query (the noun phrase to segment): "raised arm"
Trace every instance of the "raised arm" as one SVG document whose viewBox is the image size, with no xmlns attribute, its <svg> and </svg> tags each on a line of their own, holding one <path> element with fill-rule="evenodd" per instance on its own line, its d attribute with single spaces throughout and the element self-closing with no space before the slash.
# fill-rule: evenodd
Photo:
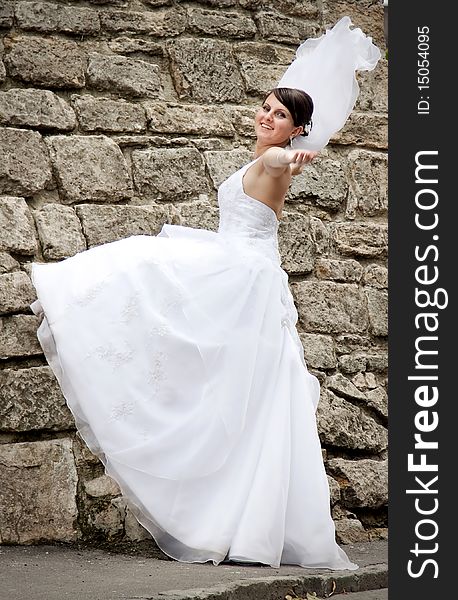
<svg viewBox="0 0 458 600">
<path fill-rule="evenodd" d="M 305 165 L 311 162 L 318 152 L 314 151 L 300 150 L 288 150 L 278 147 L 271 147 L 265 151 L 261 158 L 265 170 L 273 177 L 278 177 L 282 175 L 288 167 L 290 165 L 292 176 L 302 172 Z"/>
</svg>

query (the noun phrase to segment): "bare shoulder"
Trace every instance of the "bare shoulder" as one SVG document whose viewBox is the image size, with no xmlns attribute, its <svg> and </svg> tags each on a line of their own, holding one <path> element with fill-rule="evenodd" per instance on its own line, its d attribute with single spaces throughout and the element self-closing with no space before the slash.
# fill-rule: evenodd
<svg viewBox="0 0 458 600">
<path fill-rule="evenodd" d="M 258 183 L 262 182 L 266 185 L 272 185 L 275 187 L 279 186 L 282 187 L 286 184 L 288 186 L 291 180 L 293 172 L 289 165 L 286 165 L 279 168 L 274 168 L 266 166 L 266 165 L 260 156 L 247 170 L 244 175 L 244 181 L 249 182 Z"/>
<path fill-rule="evenodd" d="M 272 207 L 277 212 L 282 205 L 291 181 L 292 175 L 289 165 L 283 169 L 280 175 L 273 176 L 265 166 L 262 160 L 260 159 L 251 165 L 246 171 L 243 177 L 243 186 L 245 193 L 254 198 L 262 201 Z"/>
</svg>

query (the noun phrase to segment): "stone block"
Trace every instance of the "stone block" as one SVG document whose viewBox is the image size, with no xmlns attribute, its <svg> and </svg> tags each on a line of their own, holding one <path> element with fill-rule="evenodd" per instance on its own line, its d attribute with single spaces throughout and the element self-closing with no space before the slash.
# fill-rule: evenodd
<svg viewBox="0 0 458 600">
<path fill-rule="evenodd" d="M 336 339 L 336 350 L 338 354 L 345 354 L 357 351 L 361 351 L 365 354 L 367 352 L 370 345 L 370 341 L 367 336 L 363 336 L 356 334 L 350 334 L 346 333 L 339 335 Z"/>
<path fill-rule="evenodd" d="M 380 290 L 368 288 L 365 291 L 367 297 L 370 326 L 371 333 L 376 336 L 388 336 L 388 292 L 384 290 Z"/>
<path fill-rule="evenodd" d="M 301 0 L 301 2 L 297 2 L 297 0 L 239 0 L 239 4 L 244 8 L 253 10 L 261 8 L 266 9 L 276 9 L 285 14 L 289 14 L 297 16 L 304 17 L 311 19 L 319 19 L 321 14 L 319 4 L 314 0 Z"/>
<path fill-rule="evenodd" d="M 253 37 L 257 32 L 257 28 L 251 17 L 246 15 L 235 12 L 221 11 L 214 11 L 192 7 L 187 9 L 188 28 L 194 33 L 198 34 L 237 38 Z"/>
<path fill-rule="evenodd" d="M 81 228 L 81 224 L 73 208 L 56 204 L 46 204 L 39 210 L 34 213 L 35 220 L 42 249 L 43 257 L 48 260 L 58 260 L 72 256 L 77 253 L 86 249 L 86 242 Z"/>
<path fill-rule="evenodd" d="M 377 380 L 374 374 L 375 373 L 367 372 L 365 374 L 365 384 L 368 389 L 373 389 L 377 387 Z"/>
<path fill-rule="evenodd" d="M 95 246 L 134 235 L 156 235 L 167 220 L 168 214 L 164 207 L 129 206 L 110 206 L 84 205 L 76 206 L 77 215 L 81 220 L 83 231 L 89 247 Z"/>
<path fill-rule="evenodd" d="M 23 1 L 16 3 L 15 12 L 17 24 L 21 29 L 28 30 L 32 30 L 47 33 L 72 33 L 78 35 L 96 34 L 100 29 L 100 24 L 97 12 L 89 8 L 80 8 L 60 5 L 60 4 L 44 2 L 31 2 Z"/>
<path fill-rule="evenodd" d="M 340 487 L 338 482 L 332 477 L 328 475 L 327 477 L 328 481 L 329 488 L 330 494 L 330 502 L 331 506 L 332 506 L 337 503 L 340 499 Z"/>
<path fill-rule="evenodd" d="M 0 275 L 0 314 L 4 314 L 28 310 L 30 305 L 36 298 L 35 292 L 29 277 L 22 271 Z"/>
<path fill-rule="evenodd" d="M 173 8 L 169 9 L 162 9 L 149 12 L 137 12 L 129 10 L 117 10 L 105 11 L 100 13 L 100 18 L 103 29 L 111 34 L 115 33 L 132 34 L 147 34 L 151 36 L 164 37 L 170 37 L 179 35 L 184 32 L 186 25 L 186 15 L 184 11 Z"/>
<path fill-rule="evenodd" d="M 95 53 L 91 53 L 89 57 L 89 63 L 87 73 L 89 85 L 96 89 L 105 91 L 116 92 L 134 97 L 153 97 L 157 96 L 160 88 L 160 71 L 158 66 L 142 60 L 113 55 L 106 55 Z"/>
<path fill-rule="evenodd" d="M 219 219 L 219 210 L 214 206 L 210 205 L 208 201 L 197 200 L 190 203 L 187 202 L 178 204 L 175 208 L 179 216 L 179 224 L 196 228 L 203 228 L 208 230 L 215 231 L 218 229 Z"/>
<path fill-rule="evenodd" d="M 295 211 L 283 210 L 281 221 L 278 232 L 280 253 L 282 257 L 282 266 L 284 270 L 291 274 L 308 273 L 313 269 L 315 257 L 314 252 L 313 243 L 310 232 L 310 221 L 309 217 Z"/>
<path fill-rule="evenodd" d="M 52 175 L 48 152 L 41 136 L 38 132 L 27 130 L 11 128 L 0 128 L 0 194 L 32 195 L 52 185 Z"/>
<path fill-rule="evenodd" d="M 31 213 L 24 199 L 19 197 L 5 196 L 0 196 L 0 249 L 2 249 L 16 254 L 27 255 L 34 255 L 37 251 L 37 242 Z"/>
<path fill-rule="evenodd" d="M 17 369 L 5 369 L 0 372 L 0 431 L 7 432 L 30 432 L 43 430 L 60 431 L 74 429 L 74 422 L 73 417 L 65 402 L 56 379 L 48 366 Z"/>
<path fill-rule="evenodd" d="M 366 393 L 367 401 L 367 405 L 374 410 L 380 415 L 385 418 L 389 417 L 388 416 L 388 396 L 386 390 L 381 386 L 379 386 L 369 390 Z"/>
<path fill-rule="evenodd" d="M 72 542 L 77 540 L 77 507 L 76 503 L 77 481 L 77 474 L 72 451 L 72 442 L 68 439 L 51 440 L 0 445 L 0 511 L 2 518 L 0 525 L 0 544 L 28 544 L 49 541 Z"/>
<path fill-rule="evenodd" d="M 317 157 L 310 165 L 307 165 L 301 175 L 293 178 L 291 186 L 287 195 L 287 202 L 300 202 L 308 199 L 320 206 L 331 211 L 338 210 L 341 205 L 347 197 L 348 189 L 348 183 L 342 168 L 340 162 L 326 157 L 320 158 Z"/>
<path fill-rule="evenodd" d="M 4 82 L 6 78 L 6 70 L 3 62 L 0 58 L 0 84 Z"/>
<path fill-rule="evenodd" d="M 337 251 L 345 255 L 351 255 L 365 257 L 379 257 L 386 256 L 388 248 L 388 236 L 387 225 L 365 222 L 363 223 L 335 223 L 332 227 L 332 236 Z"/>
<path fill-rule="evenodd" d="M 369 353 L 367 355 L 367 367 L 374 371 L 386 371 L 388 368 L 388 352 L 383 350 L 379 352 Z"/>
<path fill-rule="evenodd" d="M 368 35 L 372 37 L 374 42 L 382 51 L 385 47 L 383 2 L 365 2 L 350 0 L 323 0 L 322 4 L 324 25 L 328 28 L 333 26 L 340 18 L 346 15 L 351 15 L 352 22 L 355 27 L 359 27 Z"/>
<path fill-rule="evenodd" d="M 365 354 L 353 353 L 351 354 L 345 354 L 339 357 L 338 362 L 339 362 L 339 366 L 342 372 L 350 374 L 360 372 L 365 370 L 367 366 L 367 359 Z"/>
<path fill-rule="evenodd" d="M 257 13 L 255 18 L 262 38 L 270 41 L 291 44 L 299 44 L 308 38 L 316 36 L 319 32 L 319 26 L 317 22 L 311 22 L 299 19 L 296 17 L 288 17 L 275 10 L 264 10 Z"/>
<path fill-rule="evenodd" d="M 157 7 L 172 4 L 173 0 L 143 0 L 143 4 L 145 4 L 153 7 Z M 216 2 L 220 3 L 224 3 L 228 1 L 229 0 L 213 0 Z"/>
<path fill-rule="evenodd" d="M 368 531 L 365 530 L 362 524 L 358 519 L 352 518 L 346 518 L 342 519 L 338 519 L 334 521 L 335 525 L 337 542 L 344 545 L 366 542 L 369 540 L 369 536 Z"/>
<path fill-rule="evenodd" d="M 103 98 L 95 98 L 90 95 L 79 96 L 73 94 L 72 102 L 77 114 L 81 129 L 86 132 L 135 133 L 143 133 L 146 129 L 146 117 L 145 110 L 142 105 L 127 102 L 124 100 L 114 100 Z"/>
<path fill-rule="evenodd" d="M 11 272 L 20 270 L 20 263 L 14 259 L 11 255 L 5 252 L 0 251 L 0 275 Z M 1 209 L 1 204 L 0 205 L 0 211 Z M 0 202 L 1 203 L 1 197 Z"/>
<path fill-rule="evenodd" d="M 321 5 L 314 0 L 303 0 L 298 3 L 297 0 L 267 0 L 273 7 L 277 7 L 280 11 L 286 14 L 296 15 L 310 19 L 319 20 L 321 19 Z"/>
<path fill-rule="evenodd" d="M 121 54 L 141 53 L 156 56 L 162 56 L 164 53 L 164 49 L 162 44 L 154 41 L 141 39 L 142 38 L 134 38 L 122 36 L 108 40 L 108 46 L 113 52 Z"/>
<path fill-rule="evenodd" d="M 234 137 L 235 131 L 232 122 L 232 109 L 218 106 L 208 106 L 189 104 L 181 104 L 147 101 L 145 104 L 148 122 L 148 128 L 155 133 L 191 134 L 198 135 L 215 135 L 225 137 Z"/>
<path fill-rule="evenodd" d="M 352 219 L 358 214 L 365 216 L 365 217 L 386 215 L 388 207 L 388 194 L 387 190 L 388 184 L 387 177 L 388 173 L 387 156 L 383 154 L 362 150 L 353 150 L 348 156 L 350 190 L 347 204 L 346 217 Z"/>
<path fill-rule="evenodd" d="M 347 460 L 340 458 L 336 458 L 328 461 L 327 465 L 334 477 L 338 479 L 341 489 L 341 496 L 344 506 L 351 508 L 364 508 L 377 509 L 388 505 L 388 465 L 387 461 L 380 461 L 368 459 L 354 460 Z"/>
<path fill-rule="evenodd" d="M 387 448 L 388 440 L 388 434 L 387 429 L 378 423 L 360 407 L 340 398 L 328 389 L 323 389 L 317 411 L 317 421 L 320 438 L 323 444 L 346 449 L 375 453 L 381 452 Z"/>
<path fill-rule="evenodd" d="M 224 41 L 209 39 L 184 38 L 171 41 L 166 45 L 170 58 L 170 69 L 178 96 L 183 99 L 190 99 L 207 103 L 220 102 L 241 102 L 244 97 L 243 81 L 233 56 L 231 43 Z"/>
<path fill-rule="evenodd" d="M 44 130 L 71 131 L 76 125 L 76 116 L 67 102 L 49 90 L 25 89 L 11 89 L 0 93 L 0 124 L 31 127 Z"/>
<path fill-rule="evenodd" d="M 0 28 L 5 28 L 7 29 L 13 26 L 14 12 L 14 3 L 10 1 L 0 3 Z"/>
<path fill-rule="evenodd" d="M 373 148 L 386 150 L 388 147 L 388 119 L 386 115 L 382 114 L 373 114 L 353 112 L 342 129 L 331 138 L 331 143 L 362 146 Z"/>
<path fill-rule="evenodd" d="M 316 334 L 300 333 L 300 337 L 304 350 L 304 355 L 307 365 L 313 368 L 320 369 L 328 369 L 335 368 L 337 361 L 335 353 L 334 344 L 332 337 L 324 335 Z"/>
<path fill-rule="evenodd" d="M 111 501 L 111 505 L 114 506 L 118 510 L 119 516 L 123 525 L 125 540 L 137 542 L 147 540 L 151 540 L 152 538 L 151 534 L 139 523 L 135 517 L 133 512 L 126 501 L 124 497 L 120 496 Z"/>
<path fill-rule="evenodd" d="M 242 106 L 238 106 L 232 108 L 232 125 L 237 133 L 242 136 L 255 139 L 254 121 L 257 107 Z"/>
<path fill-rule="evenodd" d="M 365 331 L 368 325 L 367 304 L 363 291 L 354 284 L 339 284 L 332 282 L 324 282 L 305 281 L 292 283 L 291 287 L 298 307 L 299 323 L 305 332 L 332 333 L 349 332 L 356 333 Z"/>
<path fill-rule="evenodd" d="M 141 196 L 150 197 L 156 200 L 185 200 L 206 192 L 208 186 L 205 174 L 204 162 L 200 153 L 194 148 L 170 148 L 172 149 L 144 150 L 135 150 L 132 154 L 132 168 L 134 181 L 137 191 Z"/>
<path fill-rule="evenodd" d="M 279 47 L 272 44 L 260 42 L 244 42 L 236 45 L 235 50 L 241 74 L 245 83 L 246 92 L 254 95 L 263 96 L 275 86 L 294 57 L 294 52 L 289 49 Z M 253 129 L 253 123 L 250 128 Z"/>
<path fill-rule="evenodd" d="M 330 233 L 327 226 L 318 217 L 310 216 L 310 225 L 311 235 L 314 247 L 315 252 L 318 254 L 326 254 L 329 252 L 330 244 Z"/>
<path fill-rule="evenodd" d="M 389 531 L 387 527 L 374 527 L 376 528 L 372 528 L 367 531 L 369 539 L 369 541 L 377 541 L 381 540 L 384 541 L 388 541 L 389 537 Z"/>
<path fill-rule="evenodd" d="M 241 4 L 241 1 L 235 0 L 197 0 L 199 1 L 199 3 L 219 8 L 223 8 L 235 6 L 237 3 Z M 150 2 L 153 0 L 148 0 L 146 1 Z"/>
<path fill-rule="evenodd" d="M 136 542 L 141 541 L 147 540 L 151 540 L 152 538 L 151 534 L 139 523 L 130 509 L 128 505 L 126 505 L 126 510 L 124 524 L 124 530 L 125 536 L 128 540 Z"/>
<path fill-rule="evenodd" d="M 36 332 L 39 324 L 38 318 L 32 315 L 14 315 L 0 318 L 0 359 L 5 359 L 15 357 L 39 355 L 43 352 L 36 336 Z"/>
<path fill-rule="evenodd" d="M 345 282 L 350 283 L 359 282 L 362 276 L 363 268 L 360 263 L 354 260 L 347 260 L 323 259 L 324 258 L 318 260 L 315 266 L 315 272 L 317 277 L 321 279 Z"/>
<path fill-rule="evenodd" d="M 121 493 L 119 487 L 115 481 L 109 476 L 106 474 L 91 480 L 85 482 L 84 485 L 85 492 L 90 496 L 96 498 L 106 496 L 117 496 Z"/>
<path fill-rule="evenodd" d="M 115 142 L 106 136 L 75 136 L 50 136 L 47 140 L 58 183 L 59 190 L 62 196 L 62 201 L 66 203 L 78 202 L 86 200 L 113 202 L 130 198 L 132 194 L 132 186 L 125 159 L 121 151 Z"/>
<path fill-rule="evenodd" d="M 82 470 L 86 473 L 95 471 L 100 472 L 102 465 L 98 457 L 90 451 L 86 445 L 79 436 L 76 436 L 74 440 L 73 447 L 73 451 L 75 459 L 75 463 L 78 470 Z"/>
<path fill-rule="evenodd" d="M 366 401 L 366 397 L 365 393 L 359 390 L 350 380 L 345 377 L 340 373 L 327 377 L 326 382 L 326 387 L 334 392 L 339 396 L 348 399 L 352 400 L 356 400 L 364 402 Z"/>
<path fill-rule="evenodd" d="M 19 79 L 23 82 L 41 86 L 63 88 L 82 88 L 85 84 L 85 73 L 86 60 L 80 48 L 76 42 L 56 37 L 18 36 L 5 39 L 5 48 L 7 52 L 4 60 L 10 77 Z"/>
<path fill-rule="evenodd" d="M 365 373 L 359 372 L 357 374 L 352 377 L 351 381 L 359 390 L 363 390 L 366 389 L 366 384 Z"/>
<path fill-rule="evenodd" d="M 204 157 L 211 180 L 215 189 L 218 189 L 222 182 L 226 180 L 229 176 L 244 165 L 252 160 L 252 153 L 245 149 L 240 148 L 235 150 L 223 151 L 208 151 L 204 153 Z"/>
<path fill-rule="evenodd" d="M 125 504 L 123 498 L 119 497 L 112 500 L 107 504 L 100 506 L 99 504 L 86 515 L 87 523 L 91 529 L 96 531 L 97 537 L 110 541 L 117 541 L 122 537 L 123 529 L 123 524 L 125 517 Z"/>
<path fill-rule="evenodd" d="M 386 289 L 388 286 L 388 271 L 386 267 L 379 265 L 375 264 L 371 264 L 366 267 L 364 274 L 363 281 L 365 285 L 376 288 L 381 289 Z"/>
<path fill-rule="evenodd" d="M 388 112 L 388 60 L 382 56 L 374 70 L 370 71 L 364 71 L 358 72 L 357 77 L 360 88 L 360 92 L 355 107 L 355 111 L 370 111 L 384 113 Z"/>
<path fill-rule="evenodd" d="M 200 152 L 211 151 L 221 151 L 227 149 L 227 141 L 220 138 L 193 138 L 189 140 Z M 184 141 L 188 141 L 187 138 L 180 138 Z M 182 145 L 188 145 L 187 143 Z"/>
</svg>

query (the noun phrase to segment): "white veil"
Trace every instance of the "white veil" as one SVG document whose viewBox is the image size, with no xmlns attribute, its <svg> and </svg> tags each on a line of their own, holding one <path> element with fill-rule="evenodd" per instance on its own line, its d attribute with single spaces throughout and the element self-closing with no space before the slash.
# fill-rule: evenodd
<svg viewBox="0 0 458 600">
<path fill-rule="evenodd" d="M 308 136 L 298 136 L 292 141 L 291 148 L 296 149 L 321 150 L 329 141 L 333 134 L 341 129 L 352 111 L 359 93 L 359 86 L 354 73 L 358 70 L 373 70 L 381 55 L 379 48 L 372 43 L 372 38 L 364 34 L 360 28 L 350 29 L 351 19 L 346 15 L 338 21 L 334 27 L 318 38 L 305 40 L 296 51 L 296 57 L 278 83 L 277 87 L 297 88 L 306 91 L 312 98 L 314 105 L 312 118 L 313 126 Z"/>
</svg>

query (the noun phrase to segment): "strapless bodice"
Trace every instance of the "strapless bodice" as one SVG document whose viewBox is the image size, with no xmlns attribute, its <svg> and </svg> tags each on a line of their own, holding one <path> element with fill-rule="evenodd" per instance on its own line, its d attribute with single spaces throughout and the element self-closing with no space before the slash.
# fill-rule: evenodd
<svg viewBox="0 0 458 600">
<path fill-rule="evenodd" d="M 246 194 L 243 188 L 243 177 L 246 171 L 257 159 L 255 159 L 234 173 L 220 185 L 218 193 L 219 217 L 219 224 L 218 233 L 229 238 L 237 238 L 237 242 L 246 242 L 252 249 L 257 249 L 267 257 L 278 263 L 281 263 L 278 247 L 278 230 L 279 222 L 273 209 L 266 204 Z"/>
</svg>

